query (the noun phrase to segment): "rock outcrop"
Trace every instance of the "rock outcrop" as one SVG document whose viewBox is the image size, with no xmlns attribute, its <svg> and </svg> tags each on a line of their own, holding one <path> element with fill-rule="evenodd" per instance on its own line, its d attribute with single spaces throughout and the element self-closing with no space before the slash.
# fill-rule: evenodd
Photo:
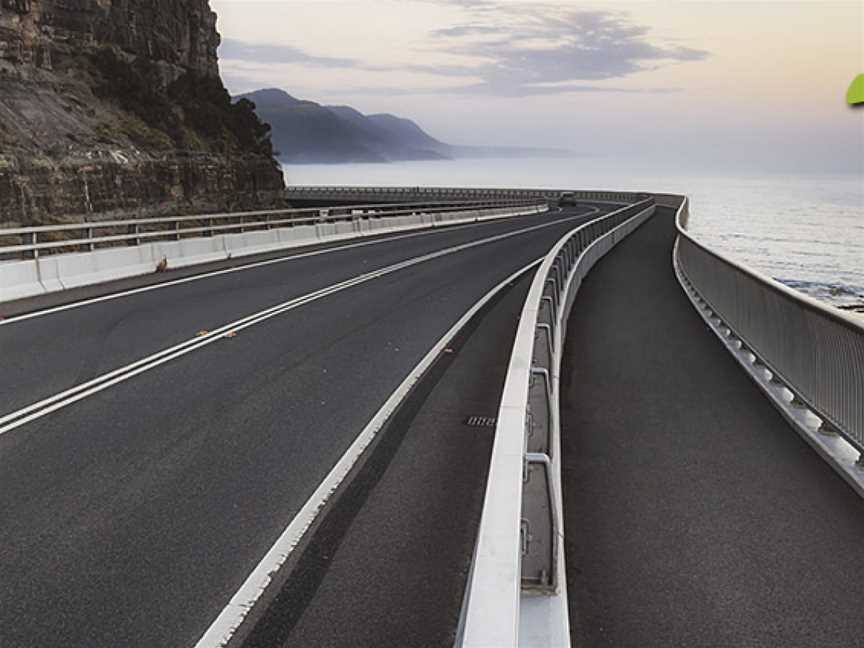
<svg viewBox="0 0 864 648">
<path fill-rule="evenodd" d="M 283 183 L 281 171 L 273 158 L 268 127 L 259 121 L 250 102 L 232 103 L 220 79 L 216 50 L 219 44 L 216 20 L 207 0 L 0 0 L 0 223 L 35 224 L 60 220 L 230 209 L 279 204 Z"/>
</svg>

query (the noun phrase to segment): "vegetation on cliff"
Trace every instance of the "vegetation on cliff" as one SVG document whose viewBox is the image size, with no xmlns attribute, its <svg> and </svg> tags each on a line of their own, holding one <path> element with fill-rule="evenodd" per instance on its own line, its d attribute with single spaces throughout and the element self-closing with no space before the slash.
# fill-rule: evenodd
<svg viewBox="0 0 864 648">
<path fill-rule="evenodd" d="M 217 51 L 220 39 L 209 0 L 30 0 L 24 3 L 0 1 L 0 223 L 38 224 L 58 221 L 246 209 L 283 205 L 284 179 L 270 144 L 269 127 L 258 119 L 250 102 L 233 104 L 219 77 Z"/>
<path fill-rule="evenodd" d="M 127 135 L 138 144 L 152 146 L 161 143 L 186 151 L 256 154 L 272 158 L 273 152 L 270 136 L 270 126 L 261 122 L 255 112 L 255 105 L 247 99 L 234 103 L 219 77 L 205 76 L 188 70 L 164 88 L 157 82 L 160 72 L 158 66 L 148 59 L 137 58 L 129 62 L 109 47 L 95 53 L 92 59 L 102 79 L 94 89 L 94 94 L 102 99 L 109 101 L 142 120 L 150 129 L 158 131 L 142 138 L 142 130 L 133 128 L 127 130 Z"/>
</svg>

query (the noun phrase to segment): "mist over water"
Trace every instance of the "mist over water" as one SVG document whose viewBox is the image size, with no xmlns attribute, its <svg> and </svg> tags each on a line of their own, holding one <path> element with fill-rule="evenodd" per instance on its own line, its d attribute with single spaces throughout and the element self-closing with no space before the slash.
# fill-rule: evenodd
<svg viewBox="0 0 864 648">
<path fill-rule="evenodd" d="M 698 238 L 753 268 L 806 293 L 839 306 L 864 304 L 864 182 L 859 174 L 816 175 L 750 174 L 737 175 L 628 166 L 619 159 L 595 158 L 568 159 L 508 159 L 439 161 L 380 164 L 295 165 L 284 167 L 287 184 L 306 185 L 445 186 L 599 189 L 684 193 L 691 197 L 690 229 Z"/>
</svg>

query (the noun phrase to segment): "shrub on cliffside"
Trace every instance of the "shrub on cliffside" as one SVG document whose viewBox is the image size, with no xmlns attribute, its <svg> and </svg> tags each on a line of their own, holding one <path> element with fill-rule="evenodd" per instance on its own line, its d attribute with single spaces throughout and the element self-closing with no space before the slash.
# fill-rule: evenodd
<svg viewBox="0 0 864 648">
<path fill-rule="evenodd" d="M 255 107 L 253 103 L 248 101 L 232 104 L 230 95 L 224 87 L 220 79 L 187 73 L 168 86 L 168 95 L 172 102 L 181 107 L 185 115 L 186 126 L 208 138 L 223 138 L 227 136 L 233 138 L 235 146 L 242 151 L 272 156 L 272 145 L 270 141 L 270 125 L 261 122 L 254 111 Z"/>
<path fill-rule="evenodd" d="M 131 63 L 117 56 L 113 49 L 102 49 L 93 56 L 93 62 L 102 79 L 94 88 L 94 93 L 98 97 L 109 101 L 140 118 L 148 127 L 165 132 L 175 143 L 181 131 L 178 118 L 171 106 L 165 93 L 158 90 L 158 71 L 152 63 L 142 58 L 137 59 Z"/>
<path fill-rule="evenodd" d="M 152 129 L 165 133 L 178 149 L 273 156 L 272 145 L 270 141 L 270 126 L 260 121 L 254 111 L 255 105 L 248 100 L 232 104 L 230 96 L 219 78 L 202 76 L 188 71 L 164 88 L 160 80 L 160 69 L 147 59 L 139 58 L 131 63 L 120 57 L 111 49 L 103 49 L 93 56 L 93 61 L 102 80 L 93 88 L 96 95 L 135 115 Z M 140 130 L 130 128 L 126 131 L 134 140 L 141 137 Z"/>
</svg>

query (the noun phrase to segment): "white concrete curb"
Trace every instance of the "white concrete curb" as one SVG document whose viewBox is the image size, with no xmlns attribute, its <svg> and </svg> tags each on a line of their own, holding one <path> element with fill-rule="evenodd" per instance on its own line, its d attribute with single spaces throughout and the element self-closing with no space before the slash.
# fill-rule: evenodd
<svg viewBox="0 0 864 648">
<path fill-rule="evenodd" d="M 170 241 L 159 241 L 133 246 L 99 249 L 89 252 L 43 255 L 33 260 L 0 262 L 0 303 L 67 289 L 153 273 L 161 263 L 168 268 L 176 268 L 316 244 L 433 227 L 447 226 L 548 212 L 547 206 L 469 210 L 431 214 L 418 213 L 410 216 L 360 218 L 353 221 L 316 224 Z"/>
<path fill-rule="evenodd" d="M 563 306 L 558 310 L 553 333 L 554 341 L 549 371 L 551 379 L 550 445 L 553 508 L 559 522 L 555 553 L 556 589 L 551 595 L 522 592 L 520 532 L 523 494 L 523 460 L 526 450 L 526 428 L 531 370 L 534 362 L 535 338 L 543 294 L 552 267 L 562 249 L 572 237 L 592 223 L 583 225 L 564 235 L 546 256 L 532 283 L 520 318 L 500 405 L 481 521 L 456 646 L 463 648 L 565 647 L 570 645 L 569 615 L 564 554 L 563 508 L 561 482 L 559 399 L 559 375 L 568 316 L 583 277 L 597 261 L 654 213 L 653 204 L 600 236 L 584 249 L 564 279 Z M 602 217 L 610 218 L 622 209 Z"/>
</svg>

